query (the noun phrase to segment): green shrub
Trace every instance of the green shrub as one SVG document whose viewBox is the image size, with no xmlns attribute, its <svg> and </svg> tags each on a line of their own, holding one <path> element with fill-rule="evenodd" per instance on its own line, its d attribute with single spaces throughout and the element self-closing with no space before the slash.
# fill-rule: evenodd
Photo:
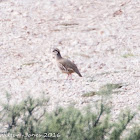
<svg viewBox="0 0 140 140">
<path fill-rule="evenodd" d="M 5 135 L 13 134 L 15 136 L 11 138 L 11 140 L 17 139 L 22 140 L 41 140 L 45 139 L 50 140 L 122 140 L 140 140 L 140 127 L 133 127 L 130 131 L 131 133 L 124 138 L 122 134 L 127 132 L 127 126 L 130 125 L 136 114 L 134 114 L 129 111 L 122 113 L 118 119 L 114 122 L 111 121 L 110 118 L 109 108 L 102 104 L 97 105 L 96 109 L 93 110 L 91 107 L 82 110 L 82 111 L 71 106 L 64 108 L 58 108 L 51 112 L 47 112 L 47 105 L 48 101 L 44 98 L 38 99 L 34 99 L 29 96 L 27 99 L 18 104 L 11 104 L 9 97 L 7 103 L 2 105 L 3 109 L 0 114 L 1 123 L 6 127 Z M 10 138 L 6 138 L 9 140 Z"/>
<path fill-rule="evenodd" d="M 121 135 L 125 130 L 126 132 L 127 125 L 129 125 L 129 124 L 134 117 L 136 115 L 132 113 L 129 112 L 131 111 L 126 111 L 128 112 L 122 112 L 124 113 L 120 114 L 120 116 L 117 122 L 112 124 L 113 130 L 110 136 L 110 140 L 120 140 Z"/>
<path fill-rule="evenodd" d="M 106 110 L 102 104 L 98 113 L 94 113 L 89 109 L 87 109 L 85 113 L 81 113 L 81 111 L 72 107 L 68 107 L 67 109 L 60 108 L 53 112 L 48 114 L 46 114 L 45 120 L 45 124 L 44 121 L 42 125 L 45 129 L 44 128 L 45 132 L 61 133 L 61 137 L 57 139 L 60 140 L 69 140 L 67 139 L 74 140 L 83 140 L 88 139 L 86 140 L 91 140 L 94 138 L 101 140 L 105 135 L 109 127 L 108 122 L 108 115 L 104 117 Z M 102 121 L 101 119 L 102 117 Z"/>
<path fill-rule="evenodd" d="M 133 127 L 127 137 L 127 138 L 124 139 L 126 140 L 139 140 L 140 139 L 140 126 L 138 127 L 139 126 L 134 126 L 136 127 Z"/>
</svg>

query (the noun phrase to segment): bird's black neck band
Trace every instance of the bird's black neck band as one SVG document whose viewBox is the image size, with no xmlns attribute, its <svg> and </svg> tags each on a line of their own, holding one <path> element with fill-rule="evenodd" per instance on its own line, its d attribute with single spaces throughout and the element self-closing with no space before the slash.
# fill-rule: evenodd
<svg viewBox="0 0 140 140">
<path fill-rule="evenodd" d="M 61 59 L 62 58 L 60 53 L 57 54 L 57 59 Z"/>
</svg>

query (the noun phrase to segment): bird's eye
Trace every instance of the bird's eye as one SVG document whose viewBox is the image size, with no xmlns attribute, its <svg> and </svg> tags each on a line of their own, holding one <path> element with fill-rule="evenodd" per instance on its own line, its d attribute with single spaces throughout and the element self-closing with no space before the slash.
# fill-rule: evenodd
<svg viewBox="0 0 140 140">
<path fill-rule="evenodd" d="M 58 51 L 54 50 L 53 52 L 54 54 L 58 54 Z"/>
</svg>

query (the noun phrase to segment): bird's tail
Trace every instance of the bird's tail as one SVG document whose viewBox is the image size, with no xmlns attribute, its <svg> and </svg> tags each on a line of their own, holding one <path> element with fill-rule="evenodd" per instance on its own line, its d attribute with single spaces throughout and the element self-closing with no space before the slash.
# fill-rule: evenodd
<svg viewBox="0 0 140 140">
<path fill-rule="evenodd" d="M 75 66 L 74 72 L 75 71 L 81 78 L 82 76 L 77 67 Z"/>
<path fill-rule="evenodd" d="M 81 77 L 83 76 L 79 73 L 78 75 Z"/>
<path fill-rule="evenodd" d="M 80 74 L 79 69 L 76 73 L 81 77 L 82 77 L 81 72 Z"/>
</svg>

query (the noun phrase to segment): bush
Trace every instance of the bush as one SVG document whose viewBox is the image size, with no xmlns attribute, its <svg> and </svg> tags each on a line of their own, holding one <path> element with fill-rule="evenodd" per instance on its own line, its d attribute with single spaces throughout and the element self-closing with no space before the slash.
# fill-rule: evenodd
<svg viewBox="0 0 140 140">
<path fill-rule="evenodd" d="M 90 107 L 82 111 L 71 106 L 67 108 L 58 108 L 51 112 L 47 112 L 47 105 L 48 101 L 44 98 L 40 99 L 35 99 L 28 97 L 27 99 L 18 104 L 10 104 L 9 99 L 7 103 L 2 105 L 3 109 L 0 115 L 1 119 L 1 123 L 3 123 L 3 126 L 7 126 L 6 129 L 5 134 L 1 134 L 0 136 L 4 138 L 4 135 L 8 136 L 10 134 L 14 135 L 10 139 L 17 139 L 22 140 L 26 139 L 31 140 L 41 140 L 45 139 L 50 140 L 92 140 L 118 140 L 122 139 L 129 140 L 140 140 L 140 127 L 133 127 L 130 131 L 129 135 L 126 137 L 122 137 L 122 134 L 127 132 L 127 126 L 130 125 L 136 114 L 134 114 L 129 111 L 125 112 L 121 114 L 117 121 L 113 122 L 110 119 L 109 109 L 105 105 L 101 103 L 101 104 L 97 106 L 96 110 L 92 111 L 92 108 Z"/>
</svg>

